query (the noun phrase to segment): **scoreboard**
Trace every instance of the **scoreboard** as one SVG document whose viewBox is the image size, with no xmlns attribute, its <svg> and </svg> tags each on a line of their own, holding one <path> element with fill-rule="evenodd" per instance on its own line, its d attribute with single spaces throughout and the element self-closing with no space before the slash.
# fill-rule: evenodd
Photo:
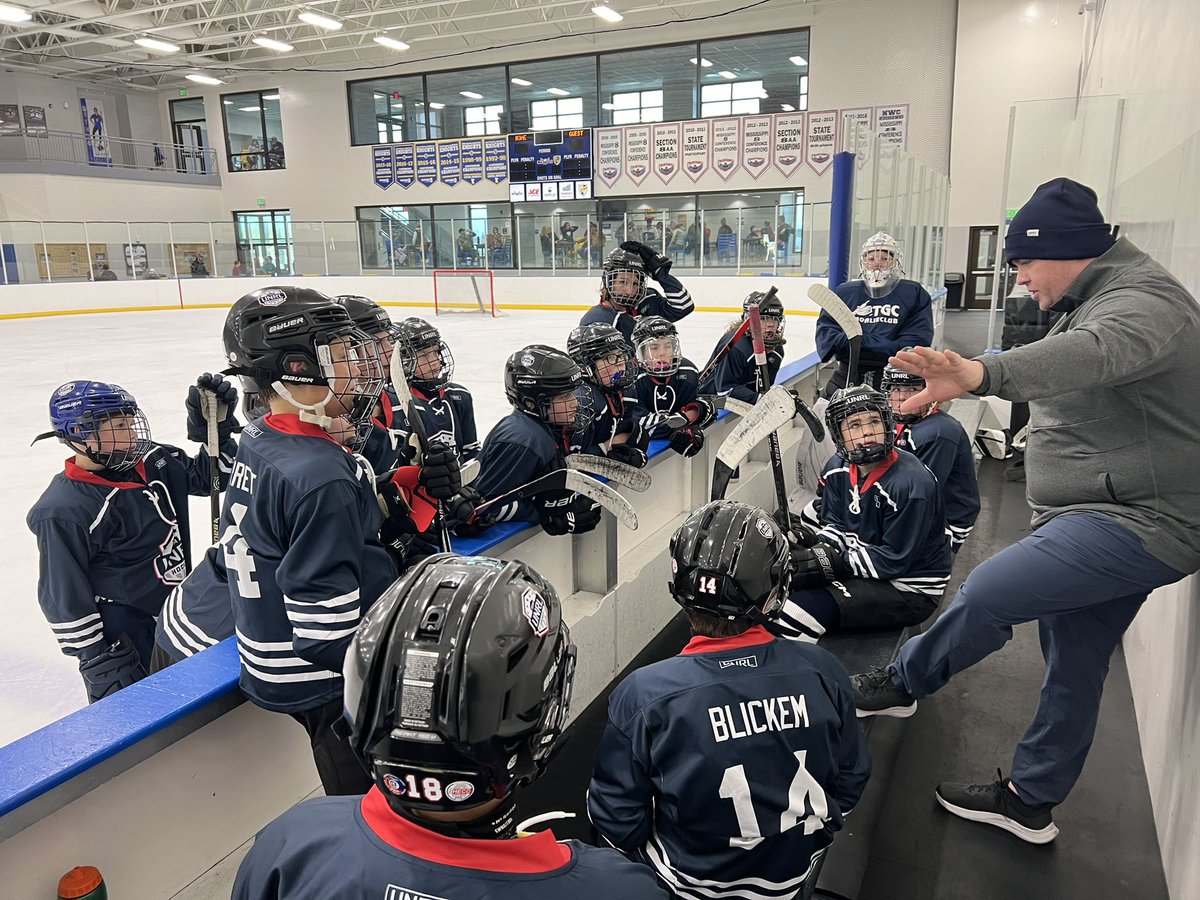
<svg viewBox="0 0 1200 900">
<path fill-rule="evenodd" d="M 593 170 L 591 129 L 579 129 L 516 133 L 508 135 L 510 200 L 514 202 L 549 200 L 591 199 L 593 195 Z"/>
</svg>

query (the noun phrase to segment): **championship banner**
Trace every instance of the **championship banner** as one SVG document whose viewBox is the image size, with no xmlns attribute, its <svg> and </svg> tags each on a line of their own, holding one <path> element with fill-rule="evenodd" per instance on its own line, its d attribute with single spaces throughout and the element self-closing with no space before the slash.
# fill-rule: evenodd
<svg viewBox="0 0 1200 900">
<path fill-rule="evenodd" d="M 484 178 L 483 151 L 483 139 L 464 139 L 460 141 L 461 151 L 461 174 L 464 181 L 471 185 L 479 183 Z"/>
<path fill-rule="evenodd" d="M 861 132 L 857 129 L 864 128 L 871 131 L 874 124 L 874 108 L 844 109 L 840 111 L 841 118 L 846 128 L 846 136 L 851 143 L 848 149 L 856 154 L 856 166 L 860 169 L 865 165 L 871 154 L 870 141 L 860 139 Z"/>
<path fill-rule="evenodd" d="M 741 160 L 741 120 L 737 118 L 712 120 L 712 151 L 713 165 L 717 173 L 722 179 L 727 181 L 739 167 Z"/>
<path fill-rule="evenodd" d="M 835 110 L 812 112 L 808 113 L 807 140 L 807 166 L 820 177 L 832 166 L 833 157 L 837 151 L 839 113 Z"/>
<path fill-rule="evenodd" d="M 665 184 L 670 182 L 678 172 L 680 163 L 680 151 L 681 123 L 656 124 L 652 126 L 653 144 L 653 159 L 654 169 L 660 180 Z"/>
<path fill-rule="evenodd" d="M 594 133 L 596 141 L 597 163 L 597 170 L 600 180 L 610 189 L 621 176 L 623 141 L 624 131 L 622 127 L 598 128 Z"/>
<path fill-rule="evenodd" d="M 640 186 L 645 180 L 649 173 L 651 162 L 650 140 L 651 130 L 649 126 L 627 126 L 624 133 L 625 151 L 624 171 L 627 176 L 635 185 Z"/>
<path fill-rule="evenodd" d="M 485 177 L 490 181 L 499 184 L 507 180 L 509 172 L 508 143 L 507 135 L 497 137 L 488 137 L 484 139 L 484 163 Z"/>
<path fill-rule="evenodd" d="M 22 107 L 24 119 L 25 131 L 26 136 L 48 137 L 48 132 L 46 116 L 46 109 L 43 107 L 26 105 Z"/>
<path fill-rule="evenodd" d="M 874 130 L 878 135 L 882 144 L 891 145 L 902 150 L 906 149 L 907 137 L 907 125 L 909 108 L 908 104 L 883 107 L 876 107 L 874 111 Z"/>
<path fill-rule="evenodd" d="M 433 142 L 418 142 L 414 146 L 416 169 L 416 180 L 425 187 L 429 187 L 438 181 L 437 152 L 437 144 Z"/>
<path fill-rule="evenodd" d="M 461 179 L 461 161 L 459 140 L 447 140 L 438 142 L 439 173 L 441 182 L 448 187 L 456 186 Z"/>
<path fill-rule="evenodd" d="M 805 112 L 791 112 L 774 114 L 774 165 L 785 177 L 789 177 L 804 164 L 805 129 Z"/>
<path fill-rule="evenodd" d="M 412 186 L 416 179 L 414 146 L 411 142 L 394 146 L 394 183 L 406 189 Z"/>
<path fill-rule="evenodd" d="M 389 189 L 394 182 L 394 164 L 393 147 L 373 147 L 373 174 L 375 184 L 382 189 Z"/>
<path fill-rule="evenodd" d="M 21 132 L 21 123 L 17 104 L 0 104 L 0 134 L 5 136 L 16 135 Z"/>
<path fill-rule="evenodd" d="M 771 116 L 763 116 L 751 117 L 744 117 L 743 138 L 743 165 L 753 178 L 757 179 L 770 167 L 772 152 L 772 131 L 773 121 Z"/>
<path fill-rule="evenodd" d="M 711 123 L 709 119 L 686 121 L 682 123 L 683 146 L 682 151 L 683 169 L 694 183 L 706 174 L 711 164 Z"/>
</svg>

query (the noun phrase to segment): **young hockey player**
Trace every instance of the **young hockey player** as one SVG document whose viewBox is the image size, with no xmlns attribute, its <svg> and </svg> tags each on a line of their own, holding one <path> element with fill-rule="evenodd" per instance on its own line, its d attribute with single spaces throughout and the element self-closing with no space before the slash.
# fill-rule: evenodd
<svg viewBox="0 0 1200 900">
<path fill-rule="evenodd" d="M 757 367 L 754 361 L 752 336 L 747 330 L 724 354 L 710 378 L 699 386 L 701 393 L 728 395 L 748 403 L 755 403 L 759 395 L 756 386 Z M 784 307 L 776 296 L 753 291 L 744 301 L 742 318 L 730 326 L 726 333 L 718 342 L 709 358 L 709 364 L 723 352 L 740 325 L 745 321 L 751 306 L 758 305 L 760 309 L 770 383 L 767 388 L 772 386 L 782 364 L 785 326 Z"/>
<path fill-rule="evenodd" d="M 406 344 L 406 352 L 411 355 L 410 389 L 430 441 L 448 444 L 456 448 L 460 461 L 465 462 L 477 457 L 481 447 L 476 430 L 472 395 L 465 387 L 450 380 L 454 371 L 454 357 L 435 326 L 420 318 L 412 317 L 402 320 L 397 326 L 400 337 Z"/>
<path fill-rule="evenodd" d="M 717 500 L 694 511 L 671 539 L 671 594 L 686 613 L 695 636 L 679 655 L 632 672 L 611 694 L 607 726 L 599 744 L 588 799 L 590 819 L 602 837 L 628 855 L 649 865 L 667 889 L 681 896 L 800 898 L 814 865 L 860 797 L 870 772 L 867 748 L 856 719 L 848 676 L 833 656 L 815 646 L 776 639 L 765 627 L 787 595 L 790 569 L 788 541 L 771 517 L 761 510 L 731 500 Z"/>
<path fill-rule="evenodd" d="M 793 552 L 793 590 L 779 617 L 778 634 L 814 641 L 828 630 L 903 627 L 921 623 L 935 611 L 947 586 L 952 562 L 941 491 L 932 473 L 912 454 L 896 448 L 891 408 L 885 395 L 861 385 L 838 391 L 829 403 L 824 417 L 838 451 L 824 469 L 819 531 L 798 534 L 802 545 Z"/>
<path fill-rule="evenodd" d="M 504 369 L 505 393 L 514 410 L 496 424 L 484 441 L 480 456 L 480 472 L 473 485 L 485 501 L 499 497 L 547 473 L 564 467 L 563 457 L 570 452 L 576 436 L 588 428 L 593 419 L 592 392 L 579 366 L 561 351 L 544 345 L 531 345 L 509 356 Z M 557 491 L 540 494 L 533 498 L 489 508 L 488 518 L 497 521 L 521 520 L 540 524 L 548 534 L 583 533 L 594 529 L 600 520 L 602 509 L 589 498 L 569 492 Z"/>
<path fill-rule="evenodd" d="M 626 405 L 625 389 L 633 386 L 637 373 L 629 344 L 614 326 L 603 324 L 577 326 L 570 334 L 567 343 L 567 353 L 581 369 L 592 390 L 595 415 L 590 427 L 573 445 L 573 449 L 589 453 L 606 455 L 625 464 L 641 467 L 646 464 L 645 444 L 628 443 L 631 425 Z"/>
<path fill-rule="evenodd" d="M 626 241 L 608 255 L 602 267 L 602 281 L 599 303 L 588 310 L 580 320 L 580 325 L 607 324 L 616 327 L 627 341 L 631 342 L 636 315 L 655 315 L 676 322 L 692 312 L 695 307 L 689 292 L 670 272 L 671 261 L 638 241 Z M 647 276 L 653 278 L 663 289 L 665 296 L 647 287 Z"/>
<path fill-rule="evenodd" d="M 150 669 L 156 617 L 171 589 L 182 582 L 191 567 L 188 495 L 207 496 L 211 486 L 209 448 L 205 447 L 192 459 L 180 449 L 152 442 L 148 421 L 129 392 L 114 384 L 83 380 L 64 384 L 53 393 L 49 406 L 52 431 L 38 437 L 56 437 L 75 453 L 28 513 L 27 524 L 36 536 L 39 550 L 38 600 L 64 653 L 77 658 L 90 703 L 142 678 Z M 236 429 L 237 390 L 224 378 L 204 374 L 188 392 L 188 438 L 200 442 L 208 440 L 199 389 L 213 391 L 218 399 L 220 489 L 225 488 L 236 446 L 231 436 Z"/>
<path fill-rule="evenodd" d="M 862 326 L 859 381 L 879 390 L 882 371 L 889 357 L 905 346 L 929 346 L 934 338 L 930 294 L 917 282 L 903 278 L 903 255 L 894 237 L 879 231 L 863 244 L 860 255 L 860 278 L 837 286 L 835 292 L 855 314 Z M 835 391 L 846 386 L 849 345 L 846 335 L 827 312 L 822 311 L 817 323 L 816 344 L 823 362 L 836 357 L 840 364 L 826 385 L 825 396 L 830 398 Z"/>
<path fill-rule="evenodd" d="M 551 832 L 518 835 L 515 805 L 520 788 L 541 776 L 567 722 L 575 653 L 554 587 L 522 562 L 442 554 L 424 560 L 395 584 L 366 616 L 346 656 L 346 712 L 353 747 L 369 764 L 374 784 L 363 798 L 315 798 L 297 805 L 261 831 L 239 869 L 232 894 L 234 900 L 316 900 L 332 896 L 384 898 L 474 898 L 478 900 L 599 900 L 667 900 L 648 870 L 614 853 L 572 841 L 558 843 Z M 411 702 L 409 684 L 428 684 L 426 702 Z M 404 685 L 404 704 L 394 695 Z"/>
<path fill-rule="evenodd" d="M 936 476 L 942 494 L 952 551 L 957 553 L 971 531 L 980 511 L 980 502 L 971 440 L 959 422 L 951 416 L 940 411 L 935 404 L 927 404 L 914 412 L 900 413 L 901 403 L 925 389 L 925 379 L 890 365 L 884 368 L 882 379 L 883 389 L 888 396 L 896 423 L 896 446 L 911 452 Z"/>
</svg>

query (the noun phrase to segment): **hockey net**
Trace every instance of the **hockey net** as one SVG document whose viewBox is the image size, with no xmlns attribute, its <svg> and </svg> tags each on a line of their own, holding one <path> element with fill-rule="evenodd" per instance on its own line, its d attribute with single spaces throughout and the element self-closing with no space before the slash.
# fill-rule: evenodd
<svg viewBox="0 0 1200 900">
<path fill-rule="evenodd" d="M 447 313 L 474 313 L 496 317 L 502 315 L 495 302 L 493 273 L 489 270 L 477 269 L 458 269 L 454 270 L 438 269 L 432 272 L 435 314 L 440 315 Z"/>
</svg>

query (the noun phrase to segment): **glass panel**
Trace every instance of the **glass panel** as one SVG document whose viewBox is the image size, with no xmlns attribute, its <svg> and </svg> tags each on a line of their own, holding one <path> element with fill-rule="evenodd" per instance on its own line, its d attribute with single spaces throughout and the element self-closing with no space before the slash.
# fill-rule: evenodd
<svg viewBox="0 0 1200 900">
<path fill-rule="evenodd" d="M 419 75 L 383 78 L 350 83 L 348 90 L 350 113 L 351 143 L 355 145 L 406 141 L 426 138 L 423 78 Z"/>
<path fill-rule="evenodd" d="M 164 222 L 130 223 L 132 242 L 132 252 L 126 254 L 124 262 L 128 266 L 132 256 L 132 262 L 138 267 L 137 278 L 144 279 L 171 278 L 173 274 L 171 266 L 170 241 L 168 225 Z"/>
<path fill-rule="evenodd" d="M 671 46 L 600 55 L 600 93 L 602 103 L 610 105 L 601 109 L 599 124 L 613 124 L 615 120 L 613 114 L 615 95 L 637 92 L 662 92 L 662 97 L 649 104 L 643 99 L 641 105 L 663 112 L 654 114 L 655 118 L 643 118 L 642 121 L 668 121 L 688 119 L 695 116 L 697 64 L 689 61 L 696 57 L 696 46 L 692 44 Z"/>
<path fill-rule="evenodd" d="M 994 267 L 995 260 L 997 232 L 988 230 L 978 232 L 978 252 L 973 267 L 990 269 Z"/>
<path fill-rule="evenodd" d="M 173 123 L 201 121 L 205 119 L 204 101 L 203 97 L 192 98 L 170 101 L 171 119 Z"/>
<path fill-rule="evenodd" d="M 265 167 L 269 169 L 285 169 L 285 154 L 279 96 L 278 91 L 268 92 L 263 98 L 262 106 L 266 129 L 264 146 L 265 152 Z"/>
<path fill-rule="evenodd" d="M 808 74 L 809 30 L 801 30 L 779 34 L 745 36 L 701 43 L 700 50 L 703 57 L 714 64 L 702 70 L 702 84 L 714 84 L 731 72 L 735 77 L 733 99 L 760 97 L 761 103 L 757 111 L 765 113 L 785 111 L 784 104 L 794 109 L 806 108 L 807 81 L 801 82 Z M 761 81 L 759 86 L 766 95 L 741 85 Z M 739 94 L 739 89 L 749 92 Z"/>
<path fill-rule="evenodd" d="M 465 110 L 471 107 L 500 107 L 497 134 L 509 130 L 504 108 L 506 101 L 506 84 L 503 66 L 432 74 L 426 77 L 429 108 L 430 139 L 467 136 Z"/>
<path fill-rule="evenodd" d="M 509 66 L 509 89 L 513 107 L 510 131 L 544 128 L 573 127 L 595 123 L 598 116 L 596 78 L 596 58 L 591 55 L 561 59 L 555 59 Z M 532 118 L 563 113 L 581 116 L 571 122 L 561 121 L 557 124 L 537 125 Z M 539 104 L 561 96 L 556 106 L 544 108 Z"/>
</svg>

